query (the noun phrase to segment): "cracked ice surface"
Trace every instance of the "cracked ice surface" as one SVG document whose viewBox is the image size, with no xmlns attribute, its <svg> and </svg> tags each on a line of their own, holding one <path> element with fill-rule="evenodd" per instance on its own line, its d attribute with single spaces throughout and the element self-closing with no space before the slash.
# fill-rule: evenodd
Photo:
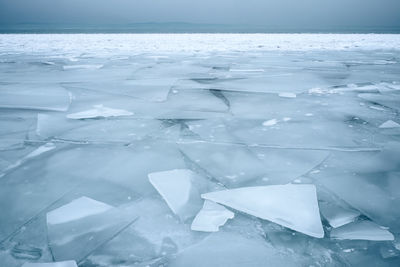
<svg viewBox="0 0 400 267">
<path fill-rule="evenodd" d="M 399 35 L 261 34 L 240 35 L 228 34 L 177 34 L 18 35 L 0 35 L 0 266 L 78 266 L 82 267 L 167 266 L 400 266 L 400 261 L 400 41 Z"/>
</svg>

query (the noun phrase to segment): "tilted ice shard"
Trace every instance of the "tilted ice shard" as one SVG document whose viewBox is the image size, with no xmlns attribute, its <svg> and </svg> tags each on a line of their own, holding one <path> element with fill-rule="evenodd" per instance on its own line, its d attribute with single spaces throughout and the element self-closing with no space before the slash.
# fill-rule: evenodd
<svg viewBox="0 0 400 267">
<path fill-rule="evenodd" d="M 171 210 L 183 220 L 184 220 L 193 216 L 201 209 L 202 201 L 200 197 L 202 185 L 196 186 L 196 184 L 201 183 L 202 178 L 195 173 L 188 169 L 177 169 L 173 170 L 152 173 L 148 174 L 149 180 L 150 182 L 164 199 Z"/>
<path fill-rule="evenodd" d="M 360 215 L 360 212 L 354 210 L 346 209 L 334 204 L 323 202 L 319 204 L 321 212 L 323 216 L 328 222 L 332 227 L 336 228 L 352 222 Z"/>
<path fill-rule="evenodd" d="M 195 231 L 213 232 L 217 232 L 220 226 L 224 225 L 228 219 L 232 219 L 234 217 L 234 213 L 225 208 L 225 207 L 214 202 L 213 201 L 205 200 L 203 207 L 192 222 L 191 229 Z"/>
<path fill-rule="evenodd" d="M 330 234 L 330 237 L 334 239 L 343 239 L 360 240 L 383 241 L 387 241 L 394 240 L 394 237 L 392 233 L 371 221 L 357 221 L 350 224 L 345 225 L 341 227 L 333 229 Z"/>
<path fill-rule="evenodd" d="M 380 125 L 379 128 L 399 128 L 400 126 L 400 124 L 391 120 L 389 120 L 385 122 Z"/>
<path fill-rule="evenodd" d="M 68 113 L 67 118 L 72 119 L 84 119 L 99 118 L 103 117 L 105 118 L 109 117 L 128 116 L 133 115 L 133 113 L 132 112 L 120 109 L 116 109 L 105 107 L 102 105 L 93 105 L 94 109 L 92 109 L 80 112 L 69 114 Z"/>
<path fill-rule="evenodd" d="M 277 185 L 253 187 L 245 187 L 202 194 L 202 198 L 210 200 L 263 219 L 268 220 L 305 234 L 319 238 L 323 238 L 324 234 L 320 217 L 315 185 L 299 185 L 289 184 L 287 185 Z"/>
<path fill-rule="evenodd" d="M 102 202 L 97 201 L 87 197 L 83 196 L 61 207 L 47 213 L 47 224 L 59 224 L 68 222 L 76 220 L 83 218 L 87 216 L 95 215 L 106 211 L 113 208 L 113 207 L 109 205 Z"/>
<path fill-rule="evenodd" d="M 59 262 L 43 263 L 26 263 L 21 266 L 23 267 L 77 267 L 77 265 L 75 261 L 61 261 L 63 262 Z"/>
</svg>

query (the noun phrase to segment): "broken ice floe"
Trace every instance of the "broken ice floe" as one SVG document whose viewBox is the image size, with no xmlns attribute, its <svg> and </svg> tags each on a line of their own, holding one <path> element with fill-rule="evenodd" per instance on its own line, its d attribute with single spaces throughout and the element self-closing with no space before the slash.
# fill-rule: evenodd
<svg viewBox="0 0 400 267">
<path fill-rule="evenodd" d="M 325 202 L 321 202 L 319 205 L 320 207 L 321 213 L 331 226 L 335 228 L 339 227 L 352 222 L 360 215 L 360 212 L 353 210 L 341 207 L 336 204 L 329 203 Z"/>
<path fill-rule="evenodd" d="M 158 192 L 165 200 L 171 210 L 183 220 L 193 217 L 201 208 L 202 202 L 200 194 L 207 191 L 207 183 L 202 177 L 190 170 L 186 169 L 177 169 L 173 170 L 152 173 L 148 174 L 149 180 L 150 182 Z"/>
<path fill-rule="evenodd" d="M 68 260 L 72 259 L 78 262 L 83 260 L 97 248 L 110 240 L 117 234 L 135 221 L 136 217 L 129 212 L 86 197 L 82 197 L 47 213 L 47 221 L 49 244 L 53 255 L 56 260 Z"/>
<path fill-rule="evenodd" d="M 22 84 L 0 84 L 0 108 L 25 109 L 55 111 L 67 111 L 70 104 L 70 96 L 69 92 L 57 84 L 26 83 Z"/>
<path fill-rule="evenodd" d="M 371 221 L 357 221 L 352 223 L 333 229 L 330 234 L 330 238 L 337 239 L 363 240 L 380 241 L 389 241 L 394 240 L 394 235 L 386 229 L 378 225 Z"/>
<path fill-rule="evenodd" d="M 41 263 L 26 263 L 21 266 L 23 267 L 77 267 L 77 265 L 75 261 L 61 261 L 63 262 L 59 262 Z"/>
<path fill-rule="evenodd" d="M 69 114 L 68 113 L 67 118 L 72 119 L 83 119 L 104 118 L 111 117 L 126 116 L 130 116 L 134 114 L 132 112 L 120 109 L 115 109 L 106 107 L 102 105 L 93 105 L 94 109 L 92 109 L 85 111 Z"/>
<path fill-rule="evenodd" d="M 213 201 L 260 218 L 271 221 L 302 233 L 318 238 L 322 238 L 324 234 L 320 217 L 315 185 L 297 185 L 289 184 L 287 185 L 277 185 L 254 187 L 248 187 L 214 192 L 203 194 L 202 198 Z"/>
<path fill-rule="evenodd" d="M 205 199 L 203 207 L 200 211 L 196 216 L 191 225 L 191 229 L 195 231 L 212 232 L 217 232 L 220 226 L 224 225 L 228 219 L 232 219 L 234 217 L 234 213 L 225 208 L 225 207 L 214 202 Z"/>
<path fill-rule="evenodd" d="M 380 125 L 379 128 L 385 128 L 383 129 L 392 128 L 399 128 L 400 126 L 400 124 L 391 120 L 389 120 L 385 122 Z"/>
</svg>

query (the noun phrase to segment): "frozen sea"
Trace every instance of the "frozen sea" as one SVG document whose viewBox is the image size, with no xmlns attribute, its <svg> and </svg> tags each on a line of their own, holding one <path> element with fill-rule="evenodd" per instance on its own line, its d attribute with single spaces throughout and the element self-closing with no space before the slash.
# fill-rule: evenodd
<svg viewBox="0 0 400 267">
<path fill-rule="evenodd" d="M 0 34 L 0 267 L 23 267 L 230 266 L 400 266 L 400 34 L 378 34 Z"/>
</svg>

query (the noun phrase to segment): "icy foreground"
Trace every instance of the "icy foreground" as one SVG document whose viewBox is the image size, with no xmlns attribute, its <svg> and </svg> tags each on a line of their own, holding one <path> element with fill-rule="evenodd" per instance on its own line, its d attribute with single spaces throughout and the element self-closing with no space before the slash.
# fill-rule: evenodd
<svg viewBox="0 0 400 267">
<path fill-rule="evenodd" d="M 190 266 L 400 266 L 400 35 L 332 35 L 266 34 L 234 35 L 230 34 L 132 35 L 126 34 L 62 35 L 0 35 L 0 266 L 56 267 Z"/>
</svg>

